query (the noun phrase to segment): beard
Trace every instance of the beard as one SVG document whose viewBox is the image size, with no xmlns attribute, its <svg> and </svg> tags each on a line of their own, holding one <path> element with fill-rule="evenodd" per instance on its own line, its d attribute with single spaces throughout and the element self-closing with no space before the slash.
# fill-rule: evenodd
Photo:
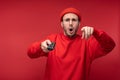
<svg viewBox="0 0 120 80">
<path fill-rule="evenodd" d="M 64 27 L 63 26 L 64 32 L 64 34 L 69 37 L 74 37 L 76 35 L 78 28 L 76 28 L 76 29 L 71 27 L 67 29 Z"/>
</svg>

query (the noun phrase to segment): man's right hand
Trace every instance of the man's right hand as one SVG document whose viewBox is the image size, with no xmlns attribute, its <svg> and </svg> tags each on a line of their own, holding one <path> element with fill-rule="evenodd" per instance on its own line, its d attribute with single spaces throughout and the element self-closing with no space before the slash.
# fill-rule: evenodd
<svg viewBox="0 0 120 80">
<path fill-rule="evenodd" d="M 51 52 L 47 49 L 48 45 L 50 45 L 52 42 L 50 40 L 46 40 L 42 42 L 41 41 L 41 46 L 40 46 L 43 51 L 44 52 L 46 53 Z"/>
</svg>

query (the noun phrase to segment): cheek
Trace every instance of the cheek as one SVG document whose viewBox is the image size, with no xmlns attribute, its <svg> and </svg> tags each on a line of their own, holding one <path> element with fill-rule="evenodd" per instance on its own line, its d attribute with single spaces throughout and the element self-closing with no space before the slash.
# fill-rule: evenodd
<svg viewBox="0 0 120 80">
<path fill-rule="evenodd" d="M 65 21 L 64 25 L 67 26 L 70 24 L 66 22 Z"/>
<path fill-rule="evenodd" d="M 73 25 L 75 26 L 73 27 L 78 28 L 79 26 L 79 24 L 77 23 Z"/>
<path fill-rule="evenodd" d="M 63 26 L 64 28 L 68 28 L 69 26 L 69 24 L 68 23 L 64 23 Z"/>
</svg>

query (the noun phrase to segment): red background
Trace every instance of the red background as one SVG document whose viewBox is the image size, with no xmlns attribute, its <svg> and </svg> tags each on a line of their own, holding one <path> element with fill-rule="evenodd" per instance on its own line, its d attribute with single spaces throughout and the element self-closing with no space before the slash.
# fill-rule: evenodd
<svg viewBox="0 0 120 80">
<path fill-rule="evenodd" d="M 44 57 L 39 58 L 35 59 L 30 59 L 27 55 L 27 49 L 30 44 L 43 38 L 52 33 L 58 33 L 62 31 L 59 21 L 59 13 L 64 9 L 68 7 L 74 7 L 80 10 L 81 11 L 82 19 L 82 24 L 81 28 L 84 25 L 93 26 L 98 29 L 101 29 L 108 33 L 115 41 L 117 45 L 111 53 L 103 57 L 97 59 L 92 63 L 90 75 L 90 80 L 120 80 L 120 53 L 119 49 L 120 45 L 119 41 L 120 33 L 119 34 L 120 28 L 120 8 L 119 4 L 120 1 L 114 0 L 61 0 L 57 1 L 53 0 L 45 1 L 40 1 L 30 0 L 32 1 L 26 0 L 22 0 L 24 1 L 0 1 L 0 80 L 42 80 L 44 73 L 46 61 L 46 58 Z"/>
</svg>

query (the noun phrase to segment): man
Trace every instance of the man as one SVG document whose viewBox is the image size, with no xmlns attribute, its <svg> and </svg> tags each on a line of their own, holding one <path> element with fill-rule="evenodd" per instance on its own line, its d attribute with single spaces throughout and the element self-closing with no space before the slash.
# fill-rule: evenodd
<svg viewBox="0 0 120 80">
<path fill-rule="evenodd" d="M 91 62 L 95 59 L 104 55 L 105 55 L 111 51 L 115 47 L 115 43 L 114 42 L 105 32 L 97 30 L 94 28 L 89 26 L 81 27 L 82 35 L 78 35 L 77 32 L 79 28 L 81 20 L 80 12 L 77 9 L 73 8 L 67 8 L 61 13 L 60 17 L 61 25 L 63 29 L 63 33 L 59 34 L 54 34 L 47 37 L 46 39 L 35 43 L 29 48 L 28 53 L 29 57 L 34 58 L 36 58 L 42 56 L 47 56 L 47 63 L 46 68 L 45 79 L 43 80 L 88 80 L 89 73 L 90 69 Z M 48 49 L 49 45 L 53 42 L 55 42 L 56 43 L 54 48 L 52 51 Z"/>
</svg>

